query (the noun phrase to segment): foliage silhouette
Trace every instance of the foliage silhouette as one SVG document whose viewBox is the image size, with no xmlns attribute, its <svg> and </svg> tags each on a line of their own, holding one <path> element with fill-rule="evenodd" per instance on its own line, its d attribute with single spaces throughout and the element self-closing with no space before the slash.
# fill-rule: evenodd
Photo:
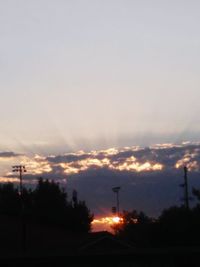
<svg viewBox="0 0 200 267">
<path fill-rule="evenodd" d="M 40 178 L 34 190 L 23 188 L 22 197 L 20 196 L 17 188 L 12 183 L 0 185 L 0 215 L 18 216 L 21 212 L 23 202 L 23 212 L 26 219 L 32 222 L 37 222 L 41 224 L 58 226 L 74 232 L 89 232 L 91 229 L 91 224 L 93 217 L 85 202 L 78 200 L 78 195 L 76 191 L 73 192 L 72 200 L 68 200 L 66 192 L 58 183 Z M 199 203 L 193 208 L 188 210 L 184 206 L 178 207 L 176 206 L 165 209 L 157 220 L 150 218 L 143 212 L 139 212 L 135 210 L 129 211 L 124 211 L 121 215 L 124 221 L 112 227 L 117 235 L 129 240 L 140 246 L 187 246 L 200 245 L 200 190 L 193 188 L 193 193 Z"/>
<path fill-rule="evenodd" d="M 51 223 L 60 224 L 64 223 L 66 208 L 67 206 L 66 195 L 65 191 L 60 189 L 59 184 L 54 182 L 54 181 L 51 182 L 47 180 L 42 180 L 44 179 L 40 178 L 37 185 L 35 189 L 32 193 L 32 197 L 33 213 L 34 217 L 41 222 L 47 222 Z"/>
<path fill-rule="evenodd" d="M 122 219 L 122 223 L 113 226 L 113 228 L 116 234 L 120 236 L 133 242 L 139 246 L 146 246 L 150 243 L 152 231 L 152 229 L 154 226 L 152 219 L 149 217 L 143 212 L 139 212 L 135 210 L 130 211 L 132 212 L 127 211 L 123 211 L 121 215 Z"/>
<path fill-rule="evenodd" d="M 89 232 L 91 229 L 91 223 L 93 219 L 93 215 L 91 214 L 84 201 L 77 201 L 77 203 L 75 206 L 71 204 L 73 203 L 68 204 L 68 218 L 67 222 L 68 226 L 72 231 L 81 232 Z"/>
<path fill-rule="evenodd" d="M 8 184 L 1 184 L 0 187 L 0 214 L 9 215 L 18 215 L 20 210 L 20 197 L 18 191 L 14 186 L 14 185 L 10 183 Z"/>
<path fill-rule="evenodd" d="M 91 223 L 93 219 L 93 215 L 91 214 L 84 201 L 77 201 L 75 206 L 73 201 L 67 201 L 67 195 L 64 189 L 60 187 L 58 183 L 40 178 L 35 189 L 33 190 L 23 187 L 22 196 L 21 198 L 17 189 L 11 183 L 0 186 L 0 214 L 17 216 L 21 214 L 23 208 L 23 215 L 28 220 L 44 224 L 59 226 L 72 231 L 81 232 L 87 232 L 91 230 Z"/>
<path fill-rule="evenodd" d="M 187 210 L 184 206 L 178 207 L 176 206 L 165 209 L 157 220 L 150 218 L 142 212 L 138 212 L 135 210 L 128 212 L 127 211 L 122 214 L 123 221 L 120 225 L 114 226 L 115 233 L 121 237 L 133 242 L 139 246 L 189 246 L 200 245 L 200 231 L 199 227 L 200 223 L 200 205 L 198 204 L 192 209 Z M 195 191 L 196 197 L 197 195 L 200 201 L 200 191 Z"/>
</svg>

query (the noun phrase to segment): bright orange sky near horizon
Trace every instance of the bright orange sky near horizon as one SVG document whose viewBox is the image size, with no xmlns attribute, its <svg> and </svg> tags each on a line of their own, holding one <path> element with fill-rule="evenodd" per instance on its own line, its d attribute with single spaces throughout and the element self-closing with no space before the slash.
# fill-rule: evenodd
<svg viewBox="0 0 200 267">
<path fill-rule="evenodd" d="M 113 231 L 112 226 L 114 226 L 118 224 L 122 223 L 122 218 L 119 217 L 115 215 L 111 215 L 113 216 L 101 217 L 94 218 L 94 219 L 92 223 L 92 230 L 93 232 L 102 231 L 114 232 L 114 229 Z"/>
</svg>

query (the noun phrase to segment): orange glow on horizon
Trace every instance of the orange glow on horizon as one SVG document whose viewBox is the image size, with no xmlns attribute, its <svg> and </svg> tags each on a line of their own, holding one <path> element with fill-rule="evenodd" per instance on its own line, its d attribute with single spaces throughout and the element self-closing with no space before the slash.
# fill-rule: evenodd
<svg viewBox="0 0 200 267">
<path fill-rule="evenodd" d="M 92 221 L 92 227 L 94 232 L 96 231 L 100 231 L 104 230 L 108 231 L 113 232 L 113 229 L 111 227 L 118 224 L 123 223 L 123 218 L 116 216 L 106 216 L 108 217 L 97 218 Z"/>
<path fill-rule="evenodd" d="M 0 183 L 19 183 L 19 178 L 11 177 L 0 177 Z"/>
</svg>

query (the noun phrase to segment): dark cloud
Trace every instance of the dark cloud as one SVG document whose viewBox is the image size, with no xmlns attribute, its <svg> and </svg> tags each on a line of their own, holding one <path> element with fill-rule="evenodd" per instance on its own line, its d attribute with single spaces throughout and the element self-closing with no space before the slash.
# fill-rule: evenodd
<svg viewBox="0 0 200 267">
<path fill-rule="evenodd" d="M 0 158 L 4 158 L 17 157 L 21 155 L 19 154 L 17 154 L 13 152 L 0 152 Z"/>
<path fill-rule="evenodd" d="M 164 165 L 167 168 L 174 168 L 174 167 L 178 160 L 181 160 L 186 154 L 191 155 L 192 159 L 198 161 L 200 165 L 200 145 L 198 144 L 187 144 L 189 145 L 175 146 L 177 145 L 166 147 L 168 146 L 164 147 L 160 146 L 159 148 L 149 148 L 139 149 L 135 151 L 130 149 L 131 150 L 122 151 L 117 154 L 109 157 L 114 161 L 123 162 L 123 161 L 132 156 L 136 158 L 140 163 L 143 163 L 147 161 L 153 162 L 157 162 Z"/>
<path fill-rule="evenodd" d="M 160 149 L 150 148 L 144 148 L 136 150 L 132 149 L 127 149 L 124 151 L 119 150 L 118 153 L 111 155 L 113 154 L 106 154 L 106 152 L 100 152 L 96 154 L 84 153 L 86 154 L 77 154 L 73 153 L 73 154 L 60 155 L 46 158 L 50 163 L 75 163 L 82 160 L 89 159 L 97 159 L 101 160 L 105 158 L 105 157 L 111 160 L 111 162 L 118 161 L 116 162 L 120 163 L 124 162 L 127 158 L 134 157 L 140 162 L 142 163 L 148 161 L 158 162 L 163 164 L 167 166 L 174 166 L 176 162 L 182 158 L 187 151 L 190 151 L 187 153 L 194 153 L 196 149 L 200 149 L 200 145 L 188 145 L 186 146 L 163 147 L 158 148 Z"/>
<path fill-rule="evenodd" d="M 129 210 L 133 208 L 147 212 L 149 215 L 158 216 L 162 209 L 174 205 L 181 205 L 181 199 L 183 196 L 183 189 L 179 186 L 183 181 L 183 165 L 178 170 L 175 166 L 178 161 L 182 161 L 186 156 L 189 161 L 184 164 L 196 161 L 200 167 L 200 144 L 185 144 L 183 145 L 164 145 L 139 149 L 131 148 L 122 149 L 115 153 L 110 154 L 105 151 L 101 152 L 80 154 L 72 154 L 60 155 L 53 157 L 48 157 L 45 159 L 50 165 L 52 170 L 49 172 L 44 172 L 40 174 L 27 174 L 24 178 L 28 184 L 28 181 L 34 181 L 40 177 L 57 181 L 61 183 L 67 190 L 69 199 L 74 188 L 79 192 L 79 198 L 86 200 L 89 207 L 95 214 L 99 214 L 106 210 L 110 214 L 111 207 L 115 205 L 115 196 L 112 191 L 112 187 L 121 186 L 120 197 L 120 208 Z M 65 163 L 78 169 L 81 160 L 94 159 L 101 160 L 107 157 L 114 166 L 122 164 L 132 157 L 136 158 L 138 164 L 142 164 L 146 162 L 151 162 L 163 164 L 163 170 L 145 170 L 139 172 L 135 170 L 122 170 L 109 168 L 109 166 L 100 166 L 91 164 L 76 174 L 71 173 L 65 174 L 63 167 L 57 163 Z M 200 188 L 200 169 L 189 169 L 189 177 L 190 195 L 192 187 Z"/>
<path fill-rule="evenodd" d="M 69 189 L 76 188 L 80 195 L 80 197 L 86 200 L 90 208 L 97 213 L 100 213 L 102 207 L 106 207 L 110 211 L 112 206 L 116 205 L 115 195 L 112 191 L 112 187 L 121 186 L 120 197 L 120 208 L 127 210 L 135 208 L 135 209 L 142 210 L 153 216 L 158 216 L 163 208 L 166 208 L 173 205 L 182 205 L 181 198 L 183 197 L 183 193 L 182 189 L 179 185 L 183 182 L 183 172 L 180 168 L 179 170 L 156 172 L 135 173 L 123 172 L 115 172 L 105 169 L 100 169 L 102 170 L 90 171 L 68 178 L 67 183 Z M 192 187 L 200 188 L 200 178 L 198 174 L 192 171 L 189 175 L 190 195 Z"/>
<path fill-rule="evenodd" d="M 60 155 L 53 157 L 55 156 L 51 157 L 47 157 L 47 159 L 49 162 L 56 163 L 64 163 L 62 162 L 67 163 L 74 162 L 88 158 L 89 156 L 88 154 L 78 155 L 72 154 L 69 154 L 65 155 Z"/>
<path fill-rule="evenodd" d="M 60 174 L 59 175 L 52 173 L 45 174 L 41 176 L 46 179 L 52 179 L 60 182 L 61 185 L 64 185 L 68 193 L 69 199 L 74 188 L 78 191 L 80 199 L 84 199 L 92 211 L 96 214 L 102 213 L 102 206 L 107 212 L 111 213 L 111 207 L 116 205 L 116 201 L 114 193 L 112 191 L 112 187 L 119 186 L 121 187 L 120 196 L 120 208 L 126 210 L 134 209 L 142 210 L 153 216 L 158 216 L 163 208 L 166 208 L 173 205 L 182 205 L 181 198 L 183 197 L 183 193 L 182 189 L 179 185 L 183 182 L 183 172 L 181 169 L 177 170 L 139 173 L 121 172 L 105 169 L 91 170 L 75 175 L 68 176 Z M 191 172 L 189 175 L 190 195 L 191 193 L 191 188 L 194 187 L 200 188 L 200 178 L 199 174 L 195 172 Z M 37 176 L 27 176 L 27 179 L 34 180 Z"/>
</svg>

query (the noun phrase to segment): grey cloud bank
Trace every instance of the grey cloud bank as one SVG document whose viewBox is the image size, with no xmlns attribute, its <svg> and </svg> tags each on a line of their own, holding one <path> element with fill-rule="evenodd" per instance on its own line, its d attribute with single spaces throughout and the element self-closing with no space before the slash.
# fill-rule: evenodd
<svg viewBox="0 0 200 267">
<path fill-rule="evenodd" d="M 143 148 L 139 147 L 127 147 L 119 149 L 114 148 L 103 150 L 95 150 L 88 152 L 81 151 L 77 152 L 45 157 L 37 155 L 33 157 L 23 156 L 19 156 L 22 163 L 26 165 L 28 173 L 23 179 L 26 184 L 34 184 L 39 177 L 56 180 L 67 189 L 70 199 L 73 188 L 77 190 L 81 199 L 85 199 L 88 205 L 93 212 L 98 215 L 107 215 L 111 213 L 111 207 L 115 205 L 115 197 L 112 191 L 112 187 L 117 186 L 121 186 L 120 197 L 120 209 L 134 209 L 142 210 L 153 216 L 158 216 L 162 209 L 174 205 L 182 205 L 181 199 L 183 196 L 183 190 L 179 186 L 183 181 L 183 167 L 188 165 L 189 175 L 190 195 L 192 187 L 200 187 L 200 143 L 186 143 L 177 145 L 173 144 L 161 144 L 150 147 Z M 12 174 L 4 175 L 4 181 L 10 177 L 14 178 Z"/>
</svg>

